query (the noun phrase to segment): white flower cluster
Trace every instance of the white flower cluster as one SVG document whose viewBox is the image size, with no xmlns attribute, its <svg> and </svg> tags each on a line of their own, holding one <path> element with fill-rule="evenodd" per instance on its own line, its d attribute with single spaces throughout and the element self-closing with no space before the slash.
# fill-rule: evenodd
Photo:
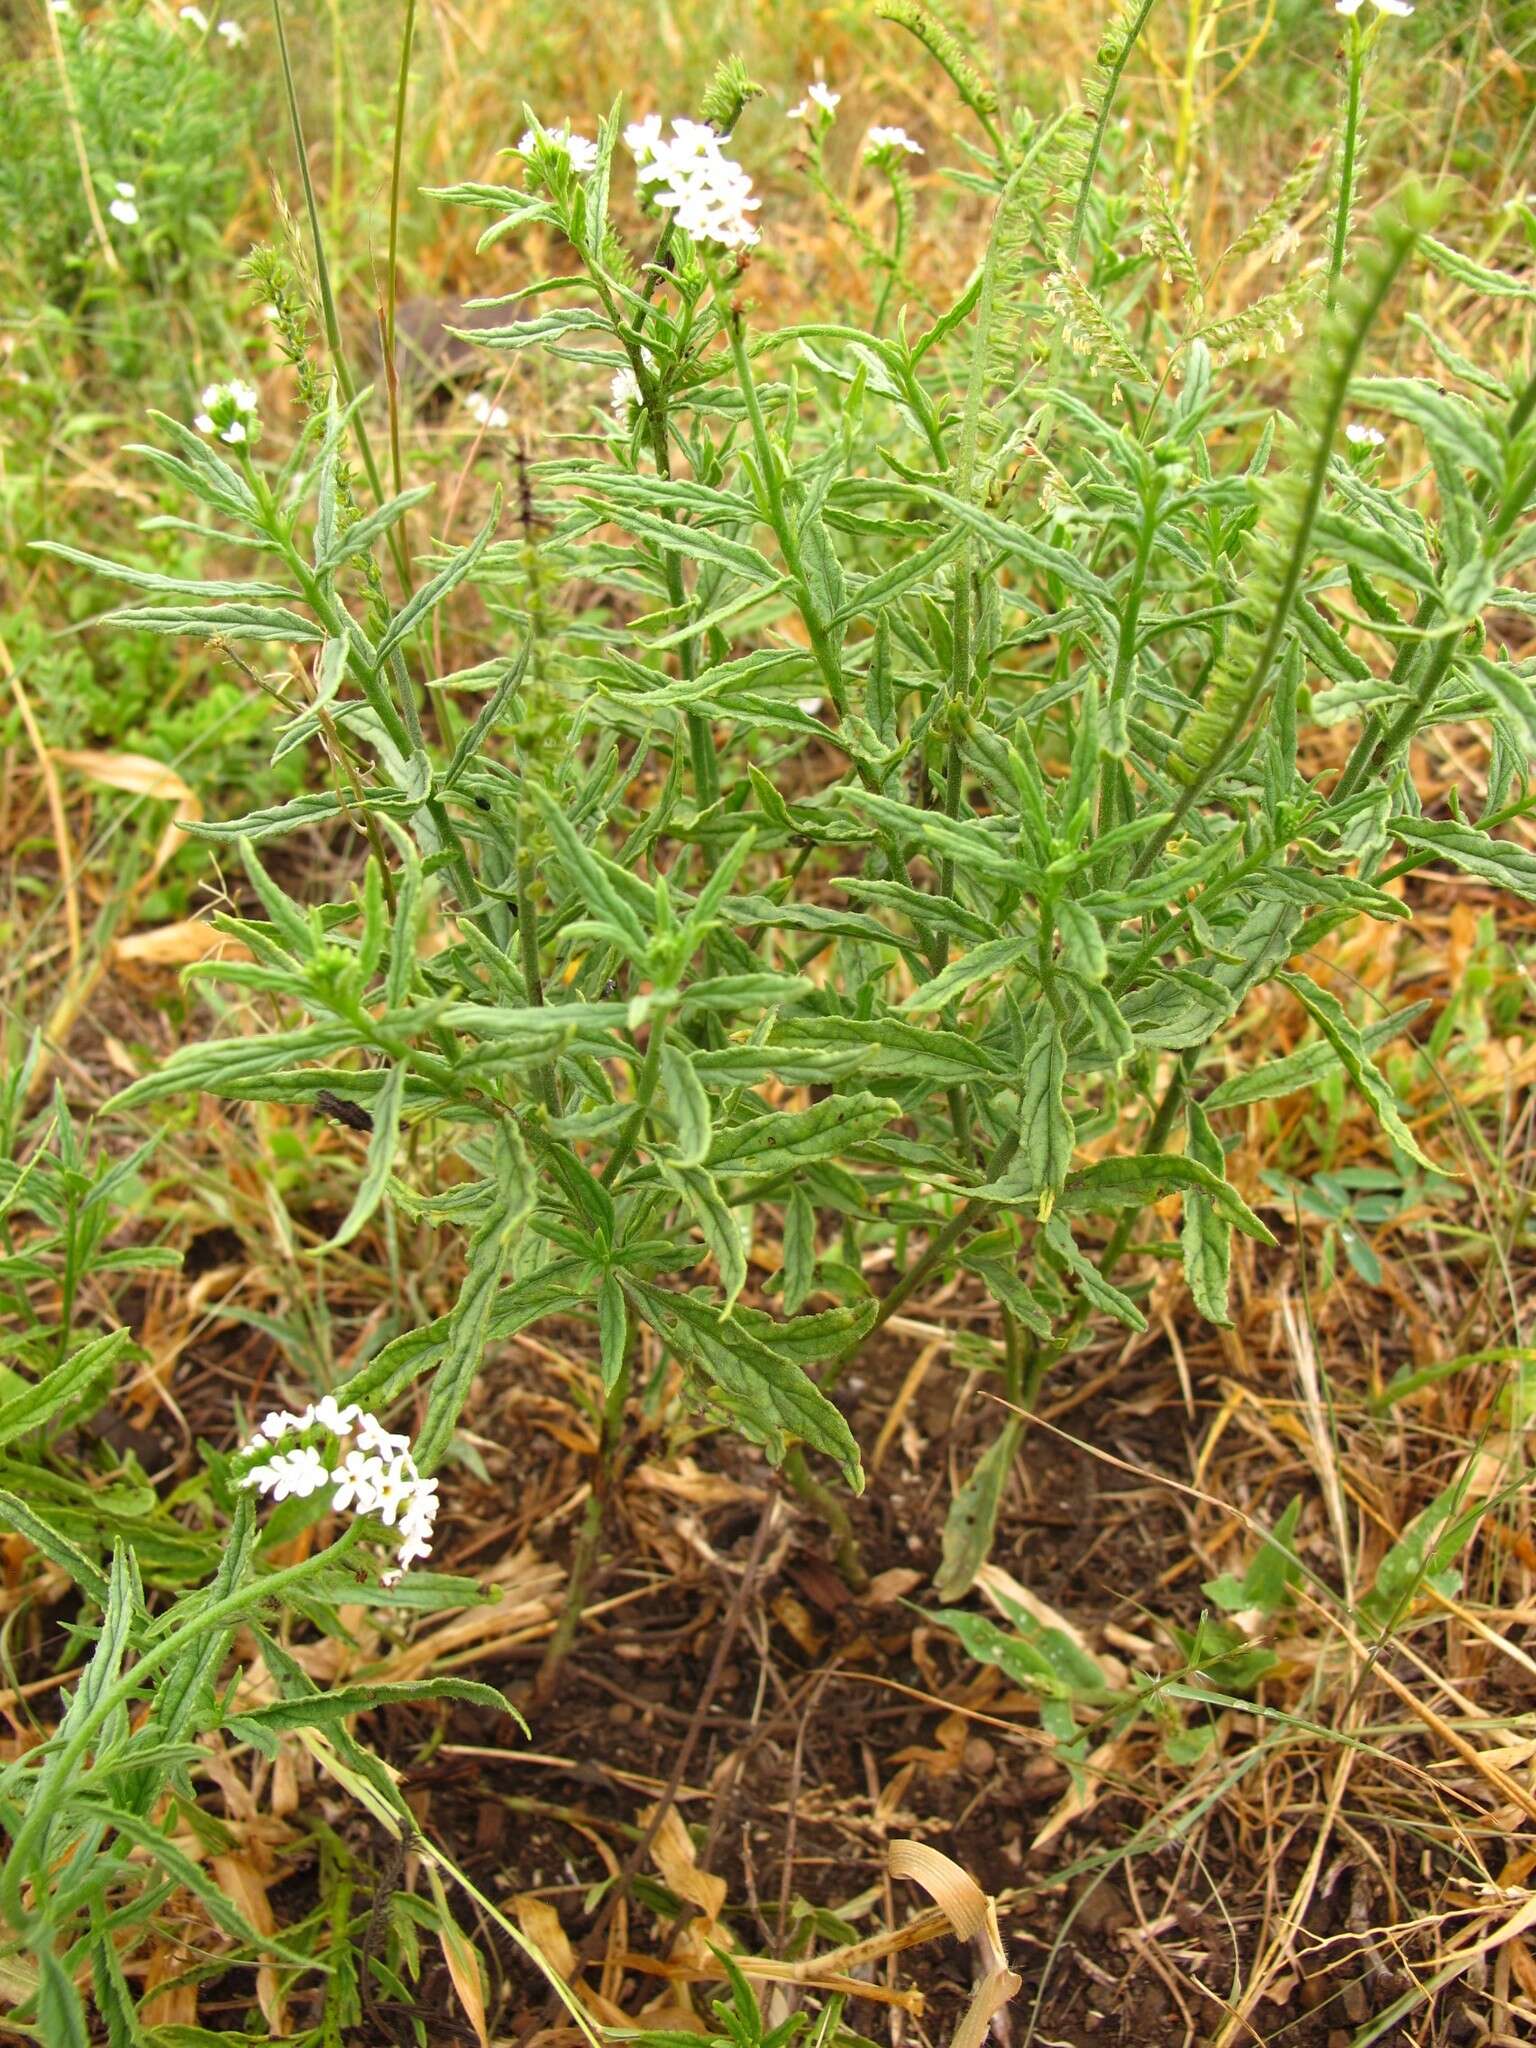
<svg viewBox="0 0 1536 2048">
<path fill-rule="evenodd" d="M 787 110 L 787 119 L 808 121 L 814 119 L 821 125 L 821 116 L 832 118 L 843 96 L 819 80 L 808 85 L 804 96 L 799 103 Z"/>
<path fill-rule="evenodd" d="M 661 116 L 653 114 L 626 127 L 624 139 L 637 161 L 639 185 L 651 188 L 649 195 L 658 207 L 672 211 L 678 228 L 695 240 L 710 241 L 730 250 L 751 247 L 760 237 L 749 217 L 762 203 L 752 195 L 752 181 L 739 164 L 723 153 L 724 138 L 708 125 L 680 117 L 671 122 L 671 136 L 664 135 Z"/>
<path fill-rule="evenodd" d="M 438 1501 L 436 1480 L 422 1477 L 411 1454 L 409 1437 L 386 1430 L 376 1416 L 352 1403 L 342 1408 L 330 1394 L 299 1412 L 280 1410 L 267 1413 L 258 1432 L 240 1447 L 241 1457 L 268 1451 L 288 1436 L 318 1428 L 350 1447 L 334 1466 L 323 1451 L 310 1443 L 278 1452 L 252 1468 L 238 1483 L 276 1501 L 307 1497 L 333 1486 L 332 1511 L 376 1516 L 398 1532 L 397 1569 L 384 1574 L 385 1585 L 395 1584 L 410 1565 L 430 1554 Z"/>
<path fill-rule="evenodd" d="M 231 445 L 253 442 L 259 430 L 257 411 L 259 403 L 258 392 L 249 384 L 237 378 L 226 383 L 208 385 L 201 394 L 202 410 L 193 421 L 199 431 Z"/>
<path fill-rule="evenodd" d="M 899 126 L 873 126 L 868 132 L 865 148 L 865 162 L 877 162 L 889 158 L 898 158 L 901 153 L 920 155 L 925 153 L 922 147 Z"/>
<path fill-rule="evenodd" d="M 493 431 L 504 429 L 509 425 L 509 415 L 504 407 L 496 403 L 483 391 L 477 391 L 468 395 L 464 402 L 465 408 L 482 429 Z"/>
<path fill-rule="evenodd" d="M 1352 444 L 1357 446 L 1380 447 L 1386 444 L 1386 435 L 1375 427 L 1351 421 L 1345 427 L 1345 437 Z"/>
<path fill-rule="evenodd" d="M 115 198 L 110 202 L 108 210 L 111 216 L 122 224 L 132 226 L 139 222 L 140 217 L 136 202 L 136 186 L 131 182 L 120 180 L 115 182 Z"/>
<path fill-rule="evenodd" d="M 1407 0 L 1371 0 L 1378 13 L 1405 19 L 1413 13 L 1415 7 Z M 1364 0 L 1336 0 L 1335 10 L 1338 14 L 1348 17 L 1356 16 Z"/>
<path fill-rule="evenodd" d="M 595 141 L 571 131 L 568 123 L 561 129 L 545 129 L 542 138 L 547 145 L 561 151 L 569 158 L 573 171 L 579 175 L 584 175 L 595 169 L 599 150 Z M 539 135 L 531 129 L 524 133 L 518 145 L 518 153 L 525 159 L 532 158 L 540 140 Z"/>
</svg>

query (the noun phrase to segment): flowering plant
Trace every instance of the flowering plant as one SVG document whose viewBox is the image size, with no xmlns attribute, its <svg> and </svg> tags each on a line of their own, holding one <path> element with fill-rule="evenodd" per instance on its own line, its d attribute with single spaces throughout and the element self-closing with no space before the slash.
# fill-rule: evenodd
<svg viewBox="0 0 1536 2048">
<path fill-rule="evenodd" d="M 338 1244 L 358 1236 L 382 1203 L 463 1243 L 463 1289 L 446 1316 L 392 1336 L 335 1396 L 374 1415 L 429 1382 L 407 1493 L 444 1458 L 486 1349 L 546 1315 L 587 1318 L 597 1351 L 599 1471 L 573 1574 L 573 1600 L 597 1545 L 636 1373 L 671 1360 L 683 1388 L 763 1449 L 832 1525 L 849 1576 L 861 1571 L 846 1508 L 811 1459 L 861 1485 L 860 1446 L 835 1393 L 870 1335 L 940 1274 L 955 1276 L 988 1324 L 964 1353 L 995 1377 L 1005 1420 L 953 1502 L 939 1590 L 958 1598 L 984 1560 L 1029 1404 L 1096 1315 L 1143 1331 L 1155 1275 L 1169 1264 L 1206 1318 L 1227 1323 L 1244 1274 L 1233 1241 L 1275 1242 L 1242 1142 L 1250 1108 L 1342 1073 L 1404 1160 L 1425 1162 L 1433 1133 L 1399 1101 L 1418 1064 L 1377 1064 L 1418 1013 L 1362 1017 L 1326 963 L 1330 935 L 1359 916 L 1399 923 L 1410 876 L 1439 862 L 1536 898 L 1536 862 L 1499 829 L 1523 811 L 1536 716 L 1530 666 L 1484 634 L 1488 608 L 1516 606 L 1536 477 L 1536 382 L 1511 390 L 1438 343 L 1445 381 L 1362 373 L 1369 330 L 1412 265 L 1432 264 L 1470 291 L 1505 292 L 1502 277 L 1438 240 L 1424 199 L 1356 233 L 1353 170 L 1341 164 L 1314 252 L 1311 157 L 1214 266 L 1202 262 L 1154 164 L 1130 203 L 1100 193 L 1112 104 L 1147 5 L 1107 37 L 1082 109 L 1053 124 L 1007 108 L 964 49 L 906 0 L 887 0 L 948 73 L 978 129 L 968 176 L 990 211 L 974 275 L 951 303 L 882 323 L 904 274 L 882 251 L 876 318 L 773 324 L 756 254 L 774 228 L 740 159 L 754 87 L 727 66 L 697 118 L 601 119 L 594 138 L 528 123 L 517 181 L 440 195 L 488 214 L 483 250 L 534 227 L 569 250 L 536 315 L 470 335 L 505 360 L 550 351 L 621 428 L 531 466 L 532 523 L 503 541 L 494 504 L 476 535 L 413 572 L 399 540 L 419 489 L 359 505 L 342 454 L 364 422 L 309 366 L 312 412 L 291 458 L 270 473 L 204 408 L 226 449 L 169 420 L 147 456 L 269 560 L 272 578 L 151 591 L 135 625 L 296 649 L 311 678 L 278 747 L 324 746 L 334 779 L 287 804 L 195 830 L 238 847 L 257 912 L 221 920 L 251 957 L 202 970 L 286 1008 L 284 1028 L 185 1048 L 127 1090 L 128 1104 L 189 1090 L 306 1107 L 344 1081 L 371 1129 Z M 373 852 L 352 900 L 301 909 L 266 872 L 258 847 L 295 829 L 361 818 Z M 1448 720 L 1482 722 L 1492 749 L 1481 815 L 1424 815 L 1408 765 L 1415 739 Z M 439 610 L 472 583 L 515 635 L 433 682 L 436 703 L 478 689 L 479 709 L 432 733 L 419 680 Z M 394 1503 L 369 1438 L 357 1466 L 296 1445 L 267 1460 L 268 1484 L 368 1512 Z M 1302 328 L 1313 369 L 1291 411 L 1256 424 L 1244 365 Z M 1399 421 L 1430 453 L 1437 514 L 1386 476 L 1356 411 Z M 1292 273 L 1257 301 L 1217 307 L 1221 266 L 1290 238 Z M 1289 1019 L 1295 1048 L 1257 1067 L 1239 1065 L 1234 1019 L 1259 994 Z M 881 124 L 869 136 L 899 180 L 917 145 Z M 407 578 L 392 600 L 374 549 L 396 547 Z"/>
</svg>

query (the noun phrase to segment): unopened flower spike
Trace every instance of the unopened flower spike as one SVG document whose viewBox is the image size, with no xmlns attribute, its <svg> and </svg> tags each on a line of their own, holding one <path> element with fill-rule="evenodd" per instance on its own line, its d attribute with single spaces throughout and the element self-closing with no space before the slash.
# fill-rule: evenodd
<svg viewBox="0 0 1536 2048">
<path fill-rule="evenodd" d="M 208 385 L 201 394 L 201 411 L 196 415 L 194 423 L 199 431 L 231 445 L 249 444 L 257 438 L 260 428 L 258 413 L 259 399 L 255 388 L 238 378 L 225 383 Z"/>
<path fill-rule="evenodd" d="M 331 1487 L 331 1511 L 376 1518 L 397 1532 L 396 1567 L 382 1575 L 385 1585 L 395 1585 L 410 1565 L 430 1555 L 438 1504 L 437 1479 L 423 1477 L 412 1455 L 408 1436 L 389 1431 L 375 1415 L 352 1403 L 342 1407 L 330 1394 L 300 1411 L 271 1410 L 240 1450 L 239 1456 L 260 1459 L 237 1483 L 277 1502 L 290 1498 L 306 1498 Z M 332 1452 L 312 1443 L 277 1451 L 284 1438 L 319 1430 L 331 1438 L 339 1448 Z"/>
<path fill-rule="evenodd" d="M 1410 0 L 1370 0 L 1379 14 L 1404 19 L 1415 12 Z M 1346 17 L 1354 17 L 1359 11 L 1365 0 L 1335 0 L 1335 12 Z"/>
</svg>

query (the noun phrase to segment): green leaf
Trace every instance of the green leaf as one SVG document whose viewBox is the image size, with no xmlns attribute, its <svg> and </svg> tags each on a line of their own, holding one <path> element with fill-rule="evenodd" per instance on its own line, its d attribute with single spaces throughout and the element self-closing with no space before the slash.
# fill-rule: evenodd
<svg viewBox="0 0 1536 2048">
<path fill-rule="evenodd" d="M 389 656 L 472 570 L 490 539 L 500 514 L 500 488 L 495 491 L 487 519 L 469 544 L 455 552 L 448 564 L 432 579 L 417 590 L 391 621 L 376 648 L 376 662 L 381 668 Z"/>
<path fill-rule="evenodd" d="M 115 580 L 156 593 L 196 597 L 205 603 L 220 600 L 297 599 L 299 594 L 279 584 L 259 581 L 230 581 L 176 578 L 153 571 L 111 561 L 54 541 L 43 540 L 31 543 L 33 548 Z"/>
<path fill-rule="evenodd" d="M 199 1091 L 239 1097 L 245 1080 L 275 1073 L 304 1060 L 320 1060 L 354 1046 L 358 1035 L 351 1023 L 312 1024 L 291 1030 L 271 1031 L 256 1037 L 183 1047 L 113 1098 L 110 1106 L 116 1112 L 181 1093 Z"/>
<path fill-rule="evenodd" d="M 1221 1083 L 1205 1098 L 1204 1107 L 1210 1111 L 1225 1110 L 1280 1097 L 1313 1086 L 1340 1068 L 1341 1060 L 1331 1041 L 1324 1039 L 1277 1060 L 1267 1061 L 1250 1072 Z M 1428 1002 L 1418 1002 L 1361 1031 L 1361 1042 L 1367 1053 L 1374 1053 L 1398 1036 L 1430 1008 Z"/>
<path fill-rule="evenodd" d="M 785 1309 L 792 1315 L 798 1313 L 814 1286 L 816 1262 L 816 1215 L 813 1205 L 803 1189 L 796 1185 L 785 1208 L 782 1239 L 783 1261 L 783 1300 Z"/>
<path fill-rule="evenodd" d="M 1228 1614 L 1256 1611 L 1270 1618 L 1290 1606 L 1292 1589 L 1301 1572 L 1301 1564 L 1295 1553 L 1295 1536 L 1303 1505 L 1303 1496 L 1298 1494 L 1290 1501 L 1270 1534 L 1239 1580 L 1228 1573 L 1201 1585 L 1206 1597 Z"/>
<path fill-rule="evenodd" d="M 773 1464 L 781 1462 L 790 1439 L 797 1439 L 837 1461 L 854 1492 L 863 1491 L 858 1445 L 840 1412 L 796 1363 L 749 1332 L 744 1320 L 726 1319 L 713 1304 L 697 1296 L 669 1293 L 625 1276 L 623 1283 L 632 1303 L 685 1364 L 705 1382 L 711 1398 L 721 1406 L 741 1433 L 763 1447 Z"/>
<path fill-rule="evenodd" d="M 715 1175 L 777 1173 L 785 1169 L 847 1154 L 880 1133 L 901 1113 L 898 1102 L 865 1092 L 830 1097 L 803 1111 L 772 1112 L 717 1134 L 707 1162 Z"/>
<path fill-rule="evenodd" d="M 207 606 L 132 607 L 115 610 L 106 616 L 113 623 L 164 634 L 233 640 L 275 641 L 290 644 L 318 643 L 326 637 L 320 627 L 287 608 L 251 603 L 233 603 Z"/>
<path fill-rule="evenodd" d="M 1007 1176 L 1010 1185 L 1026 1181 L 1030 1192 L 1040 1194 L 1042 1215 L 1047 1214 L 1066 1181 L 1075 1147 L 1074 1123 L 1065 1103 L 1066 1050 L 1055 1008 L 1043 995 L 1032 1007 L 1026 1019 L 1021 1050 L 1019 1150 Z"/>
<path fill-rule="evenodd" d="M 1002 1497 L 1023 1433 L 1023 1419 L 1011 1415 L 954 1497 L 942 1533 L 940 1568 L 933 1578 L 939 1599 L 949 1603 L 964 1597 L 990 1553 Z"/>
<path fill-rule="evenodd" d="M 1031 938 L 1021 936 L 987 941 L 975 946 L 971 951 L 952 960 L 931 980 L 922 985 L 899 1006 L 904 1015 L 918 1015 L 945 1008 L 957 997 L 976 983 L 1008 969 L 1033 951 L 1035 943 Z"/>
<path fill-rule="evenodd" d="M 672 1160 L 677 1166 L 687 1168 L 700 1166 L 709 1153 L 713 1132 L 709 1099 L 688 1054 L 670 1039 L 663 1045 L 661 1059 L 663 1083 L 677 1133 Z"/>
<path fill-rule="evenodd" d="M 1097 919 L 1090 910 L 1076 902 L 1064 900 L 1055 905 L 1055 922 L 1061 939 L 1062 957 L 1065 965 L 1088 982 L 1099 983 L 1105 979 L 1108 962 L 1104 938 Z"/>
<path fill-rule="evenodd" d="M 100 1607 L 105 1608 L 109 1595 L 108 1579 L 93 1562 L 69 1540 L 56 1532 L 44 1518 L 11 1492 L 0 1488 L 0 1523 L 16 1531 L 56 1565 Z"/>
<path fill-rule="evenodd" d="M 1536 855 L 1510 841 L 1500 839 L 1464 823 L 1402 816 L 1391 820 L 1391 831 L 1403 845 L 1447 859 L 1466 872 L 1527 900 L 1536 902 Z"/>
<path fill-rule="evenodd" d="M 1079 1248 L 1063 1214 L 1057 1210 L 1042 1227 L 1041 1237 L 1059 1262 L 1078 1282 L 1084 1295 L 1092 1306 L 1110 1315 L 1135 1332 L 1147 1329 L 1146 1318 L 1132 1300 L 1101 1275 L 1098 1268 Z"/>
<path fill-rule="evenodd" d="M 128 1330 L 119 1329 L 93 1339 L 48 1373 L 47 1377 L 0 1404 L 0 1447 L 6 1446 L 52 1419 L 59 1411 L 85 1396 L 97 1381 L 106 1382 L 131 1340 Z"/>
<path fill-rule="evenodd" d="M 1360 1033 L 1336 999 L 1305 976 L 1284 972 L 1278 977 L 1297 997 L 1322 1030 L 1352 1081 L 1365 1097 L 1390 1140 L 1423 1166 L 1433 1169 L 1434 1164 L 1408 1128 L 1389 1085 L 1370 1060 Z"/>
<path fill-rule="evenodd" d="M 530 784 L 531 791 L 553 839 L 562 864 L 588 908 L 597 910 L 622 936 L 636 958 L 644 954 L 645 934 L 636 913 L 603 862 L 584 844 L 573 829 L 559 800 L 539 784 Z"/>
<path fill-rule="evenodd" d="M 598 1296 L 598 1315 L 601 1374 L 605 1393 L 611 1393 L 620 1380 L 626 1362 L 628 1338 L 628 1314 L 622 1287 L 615 1272 L 609 1270 L 604 1273 Z"/>
<path fill-rule="evenodd" d="M 236 1714 L 229 1724 L 235 1731 L 257 1730 L 276 1735 L 310 1727 L 325 1727 L 359 1714 L 395 1705 L 411 1705 L 438 1699 L 451 1699 L 506 1715 L 527 1732 L 523 1717 L 501 1692 L 489 1685 L 455 1677 L 334 1687 L 302 1698 L 287 1699 Z"/>
<path fill-rule="evenodd" d="M 458 1300 L 449 1318 L 448 1343 L 428 1400 L 426 1416 L 418 1436 L 415 1455 L 422 1472 L 430 1472 L 445 1453 L 490 1337 L 492 1311 L 507 1262 L 537 1199 L 536 1180 L 518 1128 L 509 1117 L 498 1122 L 493 1147 L 493 1167 L 500 1198 L 471 1239 L 467 1256 L 467 1269 Z"/>
<path fill-rule="evenodd" d="M 365 1167 L 350 1211 L 328 1246 L 333 1249 L 352 1241 L 372 1215 L 382 1199 L 393 1167 L 398 1146 L 401 1109 L 409 1070 L 407 1061 L 401 1060 L 390 1069 L 382 1088 L 374 1095 L 372 1107 L 373 1128 L 369 1138 Z M 317 1256 L 329 1247 L 318 1246 Z"/>
<path fill-rule="evenodd" d="M 1224 1220 L 1266 1247 L 1277 1243 L 1269 1229 L 1219 1173 L 1188 1154 L 1142 1154 L 1099 1160 L 1069 1177 L 1059 1207 L 1071 1214 L 1148 1206 L 1175 1190 L 1185 1193 L 1192 1189 L 1204 1193 Z"/>
<path fill-rule="evenodd" d="M 317 557 L 314 565 L 317 575 L 328 575 L 348 560 L 368 553 L 376 542 L 416 504 L 433 495 L 437 486 L 428 484 L 411 488 L 389 499 L 339 532 Z"/>
<path fill-rule="evenodd" d="M 1185 1275 L 1197 1309 L 1209 1321 L 1223 1327 L 1231 1326 L 1228 1303 L 1231 1254 L 1230 1224 L 1218 1213 L 1215 1203 L 1203 1189 L 1188 1188 L 1184 1191 L 1181 1242 Z M 1186 1106 L 1190 1157 L 1218 1177 L 1225 1179 L 1225 1154 L 1220 1141 L 1203 1109 L 1192 1100 Z"/>
<path fill-rule="evenodd" d="M 727 1314 L 747 1282 L 746 1250 L 733 1211 L 724 1198 L 713 1174 L 699 1166 L 677 1166 L 662 1161 L 659 1168 L 665 1180 L 682 1194 L 688 1210 L 698 1224 L 717 1265 Z"/>
</svg>

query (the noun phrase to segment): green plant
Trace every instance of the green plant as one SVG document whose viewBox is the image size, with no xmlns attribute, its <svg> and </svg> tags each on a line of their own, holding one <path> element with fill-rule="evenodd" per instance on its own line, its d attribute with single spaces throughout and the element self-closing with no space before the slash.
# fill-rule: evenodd
<svg viewBox="0 0 1536 2048">
<path fill-rule="evenodd" d="M 477 338 L 615 377 L 620 427 L 598 453 L 539 466 L 535 482 L 554 532 L 535 550 L 540 584 L 586 576 L 631 614 L 577 618 L 551 640 L 529 598 L 529 547 L 494 540 L 499 512 L 393 603 L 370 569 L 363 623 L 347 591 L 420 493 L 359 509 L 341 459 L 360 404 L 330 401 L 271 472 L 167 419 L 151 459 L 277 573 L 185 588 L 134 572 L 155 601 L 120 615 L 141 629 L 316 649 L 312 702 L 294 710 L 281 750 L 325 736 L 336 784 L 204 833 L 239 843 L 263 916 L 228 920 L 253 963 L 213 970 L 307 1021 L 181 1052 L 121 1098 L 124 1109 L 185 1089 L 303 1102 L 344 1079 L 374 1126 L 344 1241 L 384 1200 L 467 1239 L 468 1279 L 451 1316 L 395 1338 L 340 1391 L 378 1406 L 433 1373 L 419 1451 L 440 1460 L 487 1344 L 551 1312 L 595 1317 L 607 1400 L 597 1504 L 620 1456 L 636 1326 L 648 1326 L 706 1398 L 828 1512 L 857 1571 L 844 1513 L 804 1459 L 818 1451 L 858 1485 L 858 1449 L 829 1391 L 862 1340 L 944 1264 L 960 1264 L 999 1306 L 1003 1394 L 1024 1407 L 1093 1311 L 1142 1327 L 1137 1291 L 1116 1282 L 1139 1220 L 1171 1194 L 1183 1200 L 1179 1255 L 1201 1312 L 1226 1320 L 1231 1231 L 1271 1236 L 1228 1176 L 1221 1112 L 1344 1071 L 1406 1158 L 1427 1158 L 1339 999 L 1289 963 L 1351 917 L 1407 915 L 1381 882 L 1438 860 L 1536 895 L 1536 862 L 1496 828 L 1521 811 L 1536 710 L 1524 664 L 1488 650 L 1482 612 L 1527 603 L 1510 581 L 1531 550 L 1536 380 L 1509 391 L 1441 346 L 1443 381 L 1362 375 L 1365 339 L 1413 262 L 1427 257 L 1473 290 L 1513 288 L 1434 240 L 1423 200 L 1392 216 L 1321 338 L 1295 416 L 1247 426 L 1240 362 L 1313 313 L 1305 276 L 1243 312 L 1212 319 L 1171 198 L 1151 197 L 1140 256 L 1104 242 L 1093 172 L 1132 22 L 1104 47 L 1105 82 L 1081 118 L 1009 121 L 949 62 L 988 137 L 971 178 L 993 196 L 986 254 L 959 301 L 915 336 L 818 323 L 754 333 L 739 246 L 754 234 L 738 176 L 706 129 L 630 131 L 643 182 L 671 178 L 675 204 L 648 262 L 632 256 L 613 210 L 619 115 L 591 143 L 530 130 L 525 185 L 458 187 L 445 196 L 489 212 L 483 246 L 538 224 L 570 250 L 549 311 Z M 487 694 L 467 724 L 439 681 L 440 740 L 424 728 L 418 662 L 436 608 L 473 582 L 521 635 L 473 677 Z M 357 898 L 303 911 L 266 877 L 253 848 L 300 825 L 347 815 L 366 820 L 375 852 Z M 1496 750 L 1481 818 L 1421 816 L 1407 762 L 1422 729 L 1483 718 Z M 1208 1084 L 1244 999 L 1283 980 L 1319 1033 L 1296 1055 Z M 955 1505 L 943 1589 L 954 1599 L 984 1558 L 1017 1435 L 1011 1421 Z M 1432 515 L 1341 434 L 1359 404 L 1422 436 L 1434 475 Z M 741 1300 L 762 1210 L 782 1214 L 784 1320 Z M 557 744 L 507 758 L 507 717 L 536 692 L 564 709 Z M 1304 768 L 1300 735 L 1348 719 L 1358 734 L 1343 771 Z M 728 67 L 704 113 L 726 132 L 752 93 Z M 860 1269 L 887 1242 L 907 1263 L 877 1301 Z M 814 1091 L 801 1107 L 774 1107 L 763 1088 Z M 1094 251 L 1086 272 L 1067 260 L 1067 230 Z"/>
</svg>

